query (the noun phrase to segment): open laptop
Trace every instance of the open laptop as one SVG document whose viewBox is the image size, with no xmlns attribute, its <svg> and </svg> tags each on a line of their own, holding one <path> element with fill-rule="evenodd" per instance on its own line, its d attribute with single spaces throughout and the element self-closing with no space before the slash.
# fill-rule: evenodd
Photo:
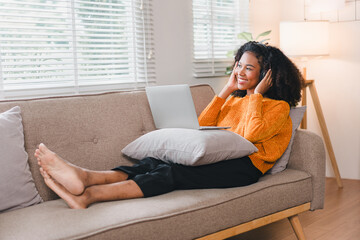
<svg viewBox="0 0 360 240">
<path fill-rule="evenodd" d="M 162 86 L 156 86 L 146 87 L 146 92 L 147 96 L 150 106 L 155 125 L 157 129 L 166 128 L 185 128 L 205 130 L 218 129 L 226 129 L 231 127 L 202 126 L 200 128 L 194 104 L 189 85 L 164 85 Z"/>
</svg>

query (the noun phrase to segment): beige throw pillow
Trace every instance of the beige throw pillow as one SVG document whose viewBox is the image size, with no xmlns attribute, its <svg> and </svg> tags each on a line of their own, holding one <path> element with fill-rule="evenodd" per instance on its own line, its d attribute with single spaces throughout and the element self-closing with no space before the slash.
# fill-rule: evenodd
<svg viewBox="0 0 360 240">
<path fill-rule="evenodd" d="M 273 174 L 280 172 L 284 170 L 285 170 L 289 160 L 294 138 L 296 133 L 296 131 L 300 124 L 302 120 L 304 113 L 306 110 L 306 106 L 301 106 L 303 107 L 292 107 L 290 110 L 290 117 L 292 121 L 292 135 L 289 143 L 287 148 L 281 158 L 277 160 L 275 164 L 268 172 L 268 173 Z"/>
<path fill-rule="evenodd" d="M 12 210 L 29 206 L 42 202 L 42 200 L 35 186 L 28 164 L 28 156 L 24 148 L 24 139 L 22 121 L 20 111 L 20 107 L 15 107 L 5 112 L 0 114 L 0 192 L 0 212 Z"/>
</svg>

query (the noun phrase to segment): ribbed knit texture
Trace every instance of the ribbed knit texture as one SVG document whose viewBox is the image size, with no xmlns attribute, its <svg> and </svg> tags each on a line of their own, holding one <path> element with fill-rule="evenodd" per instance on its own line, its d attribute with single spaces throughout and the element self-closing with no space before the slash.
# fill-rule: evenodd
<svg viewBox="0 0 360 240">
<path fill-rule="evenodd" d="M 232 128 L 228 129 L 242 136 L 251 142 L 257 147 L 259 151 L 249 156 L 255 166 L 263 173 L 269 170 L 282 155 L 285 151 L 289 143 L 292 132 L 292 123 L 289 114 L 290 109 L 289 104 L 284 101 L 274 100 L 265 98 L 260 94 L 254 94 L 241 98 L 232 96 L 226 101 L 216 95 L 199 117 L 199 122 L 201 126 L 228 126 Z"/>
</svg>

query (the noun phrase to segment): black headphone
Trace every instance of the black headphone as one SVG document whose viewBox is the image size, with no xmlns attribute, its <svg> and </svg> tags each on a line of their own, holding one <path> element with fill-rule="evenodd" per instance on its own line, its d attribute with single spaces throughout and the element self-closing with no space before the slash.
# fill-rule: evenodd
<svg viewBox="0 0 360 240">
<path fill-rule="evenodd" d="M 256 45 L 259 46 L 262 50 L 264 58 L 263 61 L 263 66 L 260 72 L 259 78 L 260 82 L 265 76 L 267 72 L 271 67 L 269 62 L 266 60 L 264 59 L 267 57 L 268 53 L 268 49 L 266 45 L 262 43 L 256 42 Z"/>
</svg>

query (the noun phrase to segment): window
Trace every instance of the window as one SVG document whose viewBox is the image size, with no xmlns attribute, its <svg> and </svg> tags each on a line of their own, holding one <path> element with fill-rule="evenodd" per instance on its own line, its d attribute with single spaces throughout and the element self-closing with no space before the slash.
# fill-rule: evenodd
<svg viewBox="0 0 360 240">
<path fill-rule="evenodd" d="M 7 98 L 46 95 L 69 94 L 103 91 L 143 86 L 150 82 L 155 80 L 155 70 L 152 25 L 151 0 L 0 0 L 0 98 Z"/>
<path fill-rule="evenodd" d="M 244 31 L 248 31 L 248 16 L 249 0 L 193 0 L 193 57 L 194 77 L 209 77 L 224 76 L 226 71 L 226 67 L 230 66 L 233 62 L 233 58 L 228 56 L 228 52 L 236 50 L 242 43 L 237 38 L 237 34 Z"/>
</svg>

